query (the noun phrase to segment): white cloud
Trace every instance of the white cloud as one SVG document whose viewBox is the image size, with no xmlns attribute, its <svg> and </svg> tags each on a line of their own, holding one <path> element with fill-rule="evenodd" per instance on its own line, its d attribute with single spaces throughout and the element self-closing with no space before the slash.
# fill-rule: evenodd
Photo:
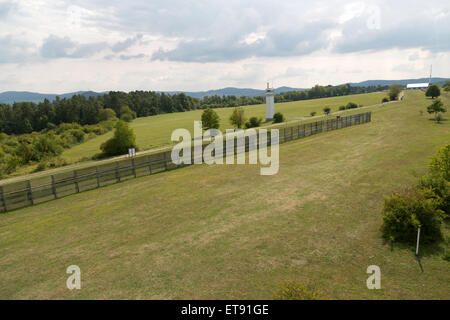
<svg viewBox="0 0 450 320">
<path fill-rule="evenodd" d="M 90 89 L 95 90 L 200 90 L 229 86 L 262 87 L 266 80 L 274 79 L 281 86 L 307 87 L 316 84 L 336 84 L 377 78 L 422 77 L 425 66 L 433 63 L 437 74 L 449 77 L 450 25 L 448 1 L 391 1 L 381 0 L 368 2 L 335 0 L 327 1 L 289 1 L 277 2 L 261 0 L 216 2 L 207 0 L 156 0 L 147 2 L 135 0 L 124 1 L 112 0 L 77 1 L 76 5 L 68 1 L 0 1 L 0 68 L 0 82 L 5 90 L 37 90 L 49 92 L 58 92 Z M 14 70 L 15 77 L 8 77 L 6 70 Z"/>
</svg>

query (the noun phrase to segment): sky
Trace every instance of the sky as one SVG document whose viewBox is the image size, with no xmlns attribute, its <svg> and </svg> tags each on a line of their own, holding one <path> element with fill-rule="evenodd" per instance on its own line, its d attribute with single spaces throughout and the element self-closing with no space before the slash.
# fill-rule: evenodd
<svg viewBox="0 0 450 320">
<path fill-rule="evenodd" d="M 434 77 L 450 77 L 450 1 L 421 0 L 369 1 L 289 1 L 245 1 L 183 0 L 117 1 L 113 0 L 65 1 L 0 1 L 0 91 L 31 91 L 45 93 L 62 93 L 83 90 L 103 91 L 118 90 L 199 91 L 226 87 L 265 88 L 267 80 L 276 87 L 285 86 L 308 88 L 317 85 L 332 85 L 376 79 L 396 79 L 428 77 L 431 63 Z"/>
</svg>

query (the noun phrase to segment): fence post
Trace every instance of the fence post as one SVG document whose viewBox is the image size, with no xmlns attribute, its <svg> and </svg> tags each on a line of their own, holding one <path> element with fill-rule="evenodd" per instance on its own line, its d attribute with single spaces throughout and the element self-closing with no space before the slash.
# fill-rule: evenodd
<svg viewBox="0 0 450 320">
<path fill-rule="evenodd" d="M 96 173 L 97 187 L 98 189 L 100 186 L 99 173 L 98 166 L 96 166 Z"/>
<path fill-rule="evenodd" d="M 77 172 L 78 171 L 74 170 L 74 181 L 75 185 L 76 193 L 79 193 L 80 192 L 79 187 L 78 181 Z"/>
<path fill-rule="evenodd" d="M 151 176 L 152 172 L 151 165 L 150 154 L 149 156 L 148 154 L 147 159 L 149 166 L 149 173 Z"/>
<path fill-rule="evenodd" d="M 136 178 L 136 174 L 135 165 L 134 158 L 131 159 L 132 166 L 132 170 L 134 177 L 135 178 Z"/>
<path fill-rule="evenodd" d="M 56 191 L 55 182 L 54 175 L 51 175 L 52 185 L 52 191 L 54 195 L 54 198 L 57 199 L 57 195 Z"/>
<path fill-rule="evenodd" d="M 34 205 L 34 203 L 32 193 L 31 183 L 30 180 L 27 180 L 27 181 L 28 197 L 31 202 L 32 205 Z"/>
<path fill-rule="evenodd" d="M 4 195 L 3 186 L 0 186 L 0 192 L 1 196 L 2 204 L 4 211 L 5 212 L 7 212 L 6 201 Z"/>
<path fill-rule="evenodd" d="M 164 152 L 164 163 L 165 171 L 169 170 L 168 169 L 167 162 L 167 152 Z"/>
<path fill-rule="evenodd" d="M 120 179 L 119 163 L 120 162 L 116 162 L 116 167 L 115 169 L 117 183 L 118 182 L 122 181 Z"/>
</svg>

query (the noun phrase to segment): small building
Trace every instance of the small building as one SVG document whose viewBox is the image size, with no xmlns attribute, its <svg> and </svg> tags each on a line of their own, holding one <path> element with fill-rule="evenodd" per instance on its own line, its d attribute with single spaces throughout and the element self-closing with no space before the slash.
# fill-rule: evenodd
<svg viewBox="0 0 450 320">
<path fill-rule="evenodd" d="M 407 84 L 406 89 L 406 90 L 419 89 L 424 89 L 428 88 L 430 84 L 428 83 L 413 83 L 411 84 Z"/>
</svg>

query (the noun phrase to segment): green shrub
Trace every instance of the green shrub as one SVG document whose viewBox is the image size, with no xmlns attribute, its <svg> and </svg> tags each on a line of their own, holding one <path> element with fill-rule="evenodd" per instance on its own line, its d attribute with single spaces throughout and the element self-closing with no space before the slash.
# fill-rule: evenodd
<svg viewBox="0 0 450 320">
<path fill-rule="evenodd" d="M 250 128 L 259 127 L 263 119 L 255 117 L 251 117 L 245 124 L 246 129 L 247 128 Z"/>
<path fill-rule="evenodd" d="M 310 286 L 306 286 L 299 282 L 295 281 L 285 281 L 279 285 L 277 290 L 273 295 L 274 300 L 319 300 L 319 293 L 314 287 Z"/>
<path fill-rule="evenodd" d="M 311 112 L 310 114 L 312 117 L 316 115 L 316 112 L 312 111 L 314 112 Z"/>
<path fill-rule="evenodd" d="M 353 109 L 358 108 L 358 105 L 356 103 L 350 102 L 346 105 L 346 109 Z"/>
<path fill-rule="evenodd" d="M 433 157 L 432 157 L 429 168 L 431 172 L 438 175 L 442 175 L 445 180 L 450 181 L 450 144 L 447 144 L 439 150 L 437 154 Z"/>
<path fill-rule="evenodd" d="M 341 111 L 346 109 L 346 107 L 344 106 L 340 106 L 339 109 Z"/>
<path fill-rule="evenodd" d="M 273 123 L 281 123 L 285 121 L 284 115 L 282 113 L 278 112 L 274 114 Z"/>
<path fill-rule="evenodd" d="M 433 174 L 429 174 L 421 178 L 419 182 L 418 186 L 422 191 L 425 198 L 430 199 L 435 199 L 437 207 L 441 212 L 442 218 L 446 219 L 450 218 L 450 182 L 444 179 L 442 175 Z"/>
<path fill-rule="evenodd" d="M 384 103 L 389 102 L 389 98 L 385 97 L 384 97 L 381 102 Z"/>
<path fill-rule="evenodd" d="M 128 125 L 127 123 L 122 121 L 118 121 L 115 127 L 114 137 L 110 139 L 101 145 L 101 149 L 104 154 L 108 156 L 120 155 L 128 153 L 128 148 L 136 148 L 135 135 L 132 129 Z"/>
<path fill-rule="evenodd" d="M 434 199 L 427 199 L 420 190 L 408 189 L 401 193 L 395 193 L 385 198 L 385 202 L 383 212 L 383 224 L 382 228 L 383 236 L 386 240 L 394 242 L 414 243 L 416 239 L 417 229 L 421 224 L 421 242 L 428 243 L 438 241 L 442 239 L 441 224 L 442 219 L 441 217 L 442 213 L 438 208 L 438 202 Z"/>
<path fill-rule="evenodd" d="M 331 111 L 331 108 L 329 107 L 325 107 L 324 109 L 323 107 L 324 114 L 328 115 Z"/>
</svg>

